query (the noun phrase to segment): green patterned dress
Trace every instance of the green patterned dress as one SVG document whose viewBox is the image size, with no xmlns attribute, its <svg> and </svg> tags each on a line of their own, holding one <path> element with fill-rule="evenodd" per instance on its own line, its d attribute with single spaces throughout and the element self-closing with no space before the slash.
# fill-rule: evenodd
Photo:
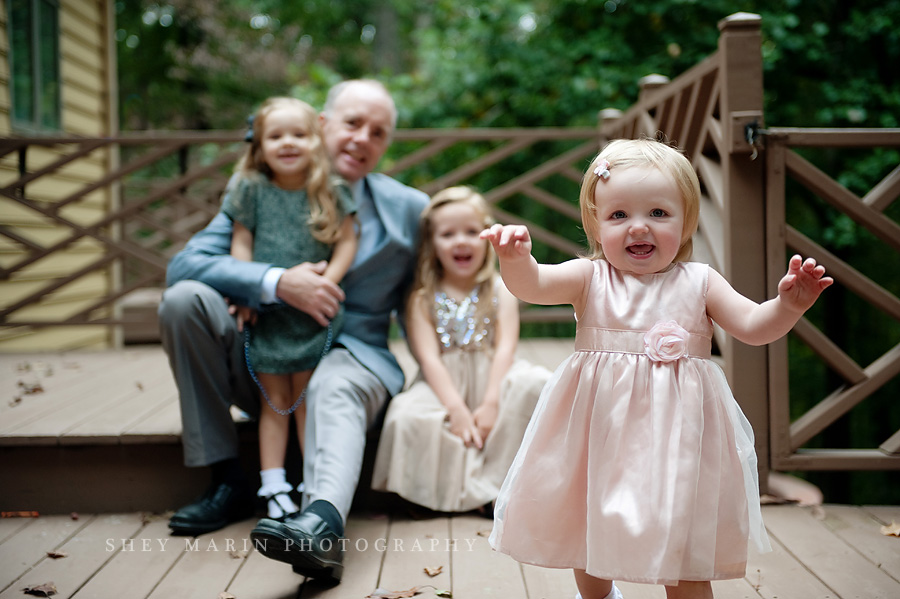
<svg viewBox="0 0 900 599">
<path fill-rule="evenodd" d="M 307 223 L 310 211 L 306 190 L 283 190 L 261 175 L 252 177 L 242 177 L 224 198 L 223 212 L 233 220 L 242 224 L 253 234 L 253 260 L 287 268 L 306 262 L 314 263 L 323 260 L 330 260 L 333 247 L 314 239 Z M 321 358 L 328 334 L 327 328 L 321 326 L 307 314 L 284 304 L 265 306 L 260 312 L 257 323 L 252 327 L 249 355 L 252 366 L 258 372 L 282 374 L 314 369 Z M 342 181 L 333 183 L 341 219 L 357 211 L 349 187 Z M 332 322 L 332 336 L 337 337 L 343 319 L 343 305 Z"/>
</svg>

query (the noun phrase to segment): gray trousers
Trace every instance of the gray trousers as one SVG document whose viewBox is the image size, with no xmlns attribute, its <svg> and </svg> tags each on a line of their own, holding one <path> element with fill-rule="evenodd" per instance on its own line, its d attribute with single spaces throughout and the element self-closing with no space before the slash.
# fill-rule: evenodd
<svg viewBox="0 0 900 599">
<path fill-rule="evenodd" d="M 190 467 L 203 466 L 238 456 L 238 437 L 229 409 L 233 403 L 252 416 L 258 415 L 260 408 L 259 393 L 246 370 L 242 338 L 222 296 L 208 285 L 195 281 L 182 281 L 165 290 L 159 312 L 162 345 L 168 356 L 180 397 L 185 465 Z M 320 362 L 310 381 L 307 393 L 306 445 L 304 455 L 304 507 L 320 498 L 333 504 L 346 522 L 361 470 L 367 430 L 384 408 L 389 394 L 380 380 L 342 347 L 336 347 Z"/>
</svg>

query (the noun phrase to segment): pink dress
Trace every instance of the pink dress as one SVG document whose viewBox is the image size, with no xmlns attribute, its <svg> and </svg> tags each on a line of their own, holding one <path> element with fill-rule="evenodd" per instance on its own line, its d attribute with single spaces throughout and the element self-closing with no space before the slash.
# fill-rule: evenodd
<svg viewBox="0 0 900 599">
<path fill-rule="evenodd" d="M 709 359 L 713 326 L 705 310 L 709 266 L 697 263 L 679 263 L 665 272 L 648 275 L 626 275 L 599 259 L 595 265 L 586 308 L 577 325 L 574 354 L 561 364 L 544 389 L 519 450 L 498 496 L 491 545 L 519 561 L 545 567 L 581 569 L 598 578 L 646 583 L 673 584 L 680 580 L 709 580 L 739 578 L 745 573 L 749 537 L 754 539 L 761 552 L 770 548 L 760 513 L 753 431 L 732 395 L 722 370 Z"/>
</svg>

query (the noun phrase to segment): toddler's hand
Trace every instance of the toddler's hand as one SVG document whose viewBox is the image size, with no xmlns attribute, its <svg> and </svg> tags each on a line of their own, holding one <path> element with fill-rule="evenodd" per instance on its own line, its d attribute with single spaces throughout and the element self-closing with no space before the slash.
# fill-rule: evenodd
<svg viewBox="0 0 900 599">
<path fill-rule="evenodd" d="M 489 240 L 500 259 L 513 259 L 530 255 L 532 243 L 528 229 L 523 225 L 506 225 L 496 224 L 480 233 L 480 238 Z"/>
<path fill-rule="evenodd" d="M 236 314 L 237 326 L 239 332 L 243 332 L 245 323 L 246 324 L 252 325 L 256 323 L 258 315 L 256 310 L 252 308 L 244 306 L 237 306 L 234 313 Z"/>
<path fill-rule="evenodd" d="M 814 258 L 808 258 L 804 261 L 799 255 L 794 255 L 790 260 L 787 274 L 779 281 L 778 290 L 780 299 L 787 307 L 798 312 L 804 312 L 812 306 L 823 290 L 835 282 L 831 277 L 825 277 L 825 267 L 816 264 Z"/>
</svg>

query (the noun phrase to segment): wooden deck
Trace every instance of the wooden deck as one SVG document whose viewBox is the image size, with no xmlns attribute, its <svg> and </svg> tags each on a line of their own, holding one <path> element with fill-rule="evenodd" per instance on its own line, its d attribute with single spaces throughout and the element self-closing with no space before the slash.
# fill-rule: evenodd
<svg viewBox="0 0 900 599">
<path fill-rule="evenodd" d="M 572 599 L 576 592 L 571 572 L 520 565 L 506 556 L 492 552 L 485 537 L 491 522 L 471 515 L 417 520 L 394 514 L 355 513 L 351 516 L 346 533 L 349 539 L 344 581 L 333 589 L 294 575 L 287 565 L 267 559 L 253 549 L 248 535 L 255 522 L 240 522 L 214 534 L 193 538 L 169 537 L 166 517 L 136 513 L 69 516 L 61 515 L 0 520 L 0 599 L 25 597 L 22 589 L 52 582 L 61 596 L 82 599 L 144 598 L 157 599 L 223 598 L 254 599 L 320 598 L 363 599 L 379 588 L 397 591 L 423 586 L 420 598 L 438 597 L 437 590 L 449 590 L 456 599 L 485 598 Z M 815 508 L 792 506 L 765 506 L 763 513 L 775 551 L 751 558 L 745 579 L 712 583 L 717 599 L 759 598 L 776 599 L 896 599 L 900 594 L 900 539 L 880 534 L 881 523 L 900 520 L 900 507 L 827 506 Z M 664 598 L 662 587 L 619 583 L 626 599 Z M 431 579 L 423 569 L 441 567 L 443 571 Z M 53 559 L 48 552 L 66 556 Z"/>
<path fill-rule="evenodd" d="M 446 589 L 457 599 L 481 598 L 572 599 L 576 591 L 570 572 L 523 566 L 490 550 L 486 538 L 491 522 L 474 515 L 413 519 L 399 503 L 383 500 L 387 496 L 360 489 L 347 527 L 348 549 L 343 583 L 331 589 L 293 574 L 288 566 L 265 558 L 253 549 L 248 537 L 255 520 L 238 523 L 214 534 L 193 538 L 169 537 L 166 512 L 200 493 L 208 481 L 181 465 L 180 422 L 176 392 L 163 353 L 157 345 L 114 352 L 57 354 L 0 355 L 0 461 L 3 465 L 0 511 L 40 511 L 40 517 L 0 518 L 0 599 L 27 597 L 23 589 L 53 582 L 59 597 L 98 598 L 332 598 L 363 599 L 379 588 L 397 592 L 421 586 L 419 597 L 429 598 Z M 821 599 L 900 598 L 900 538 L 881 535 L 881 525 L 900 522 L 900 506 L 826 506 L 766 505 L 762 511 L 775 551 L 751 557 L 745 579 L 713 583 L 716 598 Z M 532 340 L 521 344 L 521 356 L 553 368 L 571 351 L 571 341 Z M 620 587 L 627 599 L 664 598 L 662 587 L 623 583 Z M 395 346 L 405 370 L 414 367 L 403 346 Z M 425 568 L 443 568 L 433 579 L 424 572 Z"/>
</svg>

